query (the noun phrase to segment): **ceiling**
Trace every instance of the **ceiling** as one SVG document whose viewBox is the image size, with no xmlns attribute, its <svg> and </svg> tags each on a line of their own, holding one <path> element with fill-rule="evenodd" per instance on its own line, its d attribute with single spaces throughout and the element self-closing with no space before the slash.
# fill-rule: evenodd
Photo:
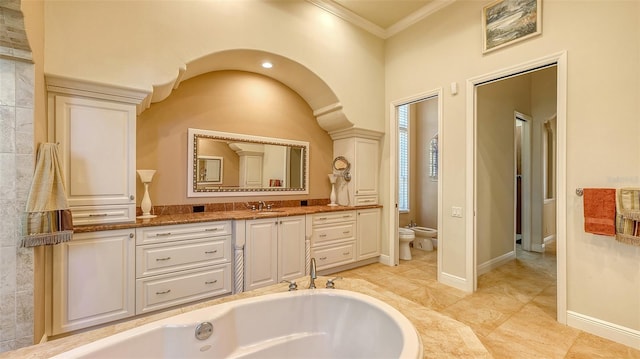
<svg viewBox="0 0 640 359">
<path fill-rule="evenodd" d="M 307 0 L 315 5 L 364 29 L 381 38 L 385 39 L 394 35 L 455 1 L 456 0 Z"/>
</svg>

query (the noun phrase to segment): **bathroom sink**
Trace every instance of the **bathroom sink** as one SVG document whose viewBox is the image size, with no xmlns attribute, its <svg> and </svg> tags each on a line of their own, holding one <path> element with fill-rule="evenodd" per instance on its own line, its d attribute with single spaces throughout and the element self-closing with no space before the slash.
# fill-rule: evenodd
<svg viewBox="0 0 640 359">
<path fill-rule="evenodd" d="M 267 210 L 263 211 L 257 211 L 253 214 L 261 216 L 272 215 L 277 215 L 281 213 L 283 213 L 286 211 L 276 210 Z"/>
</svg>

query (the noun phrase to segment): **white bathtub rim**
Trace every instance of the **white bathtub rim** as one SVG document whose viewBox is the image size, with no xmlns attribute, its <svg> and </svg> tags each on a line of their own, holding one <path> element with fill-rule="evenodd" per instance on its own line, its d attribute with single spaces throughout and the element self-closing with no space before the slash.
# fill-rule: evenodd
<svg viewBox="0 0 640 359">
<path fill-rule="evenodd" d="M 167 327 L 187 327 L 204 321 L 208 318 L 220 316 L 231 310 L 238 305 L 255 303 L 267 300 L 276 300 L 281 297 L 323 295 L 348 297 L 352 297 L 373 304 L 383 312 L 393 318 L 400 328 L 405 342 L 399 358 L 422 358 L 424 348 L 418 331 L 408 318 L 395 308 L 381 300 L 365 294 L 348 290 L 338 289 L 305 289 L 295 291 L 274 293 L 245 298 L 200 308 L 144 324 L 140 326 L 125 330 L 77 347 L 49 358 L 52 359 L 75 358 L 109 347 L 114 344 L 137 335 L 141 335 L 158 328 Z"/>
</svg>

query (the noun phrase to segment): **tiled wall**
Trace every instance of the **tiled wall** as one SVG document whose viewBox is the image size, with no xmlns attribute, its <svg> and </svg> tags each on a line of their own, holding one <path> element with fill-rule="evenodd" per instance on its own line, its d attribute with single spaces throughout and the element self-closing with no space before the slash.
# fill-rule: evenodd
<svg viewBox="0 0 640 359">
<path fill-rule="evenodd" d="M 30 52 L 27 44 L 25 49 L 26 36 L 17 36 L 24 31 L 18 0 L 8 0 L 0 5 L 0 87 L 0 352 L 33 344 L 33 250 L 19 248 L 21 228 L 21 217 L 24 210 L 32 178 L 34 159 L 33 151 L 34 135 L 34 66 L 30 61 Z"/>
</svg>

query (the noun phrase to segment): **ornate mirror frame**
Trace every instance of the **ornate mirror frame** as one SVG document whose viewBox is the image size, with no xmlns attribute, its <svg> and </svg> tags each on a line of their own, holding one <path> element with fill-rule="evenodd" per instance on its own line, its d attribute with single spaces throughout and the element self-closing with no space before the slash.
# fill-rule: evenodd
<svg viewBox="0 0 640 359">
<path fill-rule="evenodd" d="M 223 132 L 200 129 L 188 128 L 188 156 L 187 160 L 188 164 L 187 177 L 187 197 L 211 197 L 275 195 L 301 195 L 309 193 L 309 142 L 258 136 Z M 285 146 L 296 149 L 302 149 L 302 187 L 297 188 L 260 186 L 261 187 L 242 187 L 208 186 L 204 188 L 198 186 L 198 139 L 206 139 L 210 139 L 223 141 L 231 144 L 230 148 L 237 149 L 234 143 L 244 143 L 253 144 Z"/>
</svg>

